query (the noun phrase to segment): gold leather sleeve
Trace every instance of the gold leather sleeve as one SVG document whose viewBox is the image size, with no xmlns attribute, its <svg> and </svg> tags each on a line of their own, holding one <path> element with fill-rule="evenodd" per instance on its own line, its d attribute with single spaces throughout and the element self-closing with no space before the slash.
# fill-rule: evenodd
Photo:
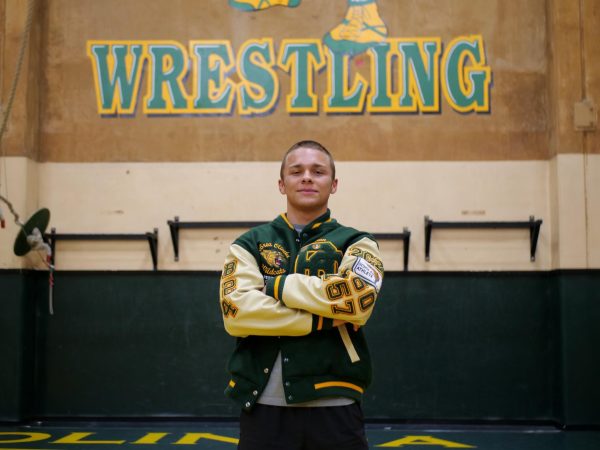
<svg viewBox="0 0 600 450">
<path fill-rule="evenodd" d="M 226 259 L 220 282 L 220 304 L 223 316 L 225 330 L 231 335 L 237 337 L 245 337 L 250 335 L 269 336 L 299 336 L 309 334 L 313 327 L 313 315 L 308 312 L 288 307 L 274 298 L 263 293 L 264 281 L 263 277 L 252 254 L 237 244 L 233 244 Z"/>
<path fill-rule="evenodd" d="M 364 325 L 370 317 L 382 283 L 384 271 L 377 243 L 371 239 L 365 237 L 350 246 L 343 256 L 338 273 L 326 275 L 321 277 L 298 274 L 285 275 L 275 282 L 274 296 L 279 299 L 290 308 L 304 310 L 316 315 L 332 319 L 339 319 L 360 326 Z"/>
</svg>

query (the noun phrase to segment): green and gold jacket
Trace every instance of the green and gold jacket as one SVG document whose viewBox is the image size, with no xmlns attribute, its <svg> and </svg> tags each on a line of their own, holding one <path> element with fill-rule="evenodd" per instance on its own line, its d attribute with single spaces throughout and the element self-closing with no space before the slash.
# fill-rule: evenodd
<svg viewBox="0 0 600 450">
<path fill-rule="evenodd" d="M 325 397 L 348 397 L 359 401 L 371 380 L 371 360 L 362 328 L 372 313 L 384 274 L 377 243 L 371 235 L 340 225 L 328 212 L 306 226 L 299 235 L 284 214 L 267 224 L 256 227 L 239 237 L 230 247 L 220 281 L 220 300 L 225 329 L 231 335 L 239 339 L 227 366 L 232 378 L 224 392 L 248 411 L 253 407 L 266 385 L 277 355 L 281 350 L 284 391 L 288 403 L 299 403 Z M 346 322 L 340 326 L 333 327 L 334 318 Z"/>
</svg>

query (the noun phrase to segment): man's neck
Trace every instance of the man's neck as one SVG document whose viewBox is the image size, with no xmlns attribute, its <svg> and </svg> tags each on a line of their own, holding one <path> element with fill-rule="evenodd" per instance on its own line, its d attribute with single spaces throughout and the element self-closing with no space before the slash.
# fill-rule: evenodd
<svg viewBox="0 0 600 450">
<path fill-rule="evenodd" d="M 327 208 L 317 211 L 300 211 L 293 209 L 288 208 L 286 215 L 288 219 L 292 224 L 296 225 L 300 225 L 304 226 L 312 222 L 327 212 Z"/>
</svg>

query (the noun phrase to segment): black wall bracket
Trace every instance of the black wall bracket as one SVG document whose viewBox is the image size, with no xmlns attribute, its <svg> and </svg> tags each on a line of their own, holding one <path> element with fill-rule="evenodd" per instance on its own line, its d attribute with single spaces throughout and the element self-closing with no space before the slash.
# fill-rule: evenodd
<svg viewBox="0 0 600 450">
<path fill-rule="evenodd" d="M 522 229 L 520 228 L 529 229 L 530 233 L 530 260 L 535 262 L 535 257 L 538 239 L 542 223 L 542 219 L 536 220 L 534 216 L 530 216 L 529 221 L 492 221 L 464 222 L 458 221 L 454 222 L 442 221 L 433 221 L 429 216 L 425 216 L 425 257 L 426 261 L 430 261 L 430 247 L 432 231 L 434 228 L 443 229 Z"/>
<path fill-rule="evenodd" d="M 225 221 L 209 222 L 189 221 L 181 222 L 178 216 L 174 216 L 174 220 L 168 220 L 167 223 L 169 226 L 174 252 L 174 260 L 179 262 L 179 229 L 222 229 L 251 228 L 268 222 L 260 222 L 244 221 L 234 222 L 236 221 L 228 222 Z"/>
<path fill-rule="evenodd" d="M 54 267 L 56 251 L 56 242 L 59 241 L 130 241 L 147 240 L 149 245 L 153 263 L 153 270 L 156 271 L 158 262 L 158 229 L 156 228 L 151 232 L 141 233 L 137 234 L 131 233 L 116 233 L 108 234 L 86 233 L 56 233 L 56 229 L 52 228 L 50 233 L 45 235 L 52 251 L 51 259 L 51 263 Z"/>
<path fill-rule="evenodd" d="M 170 230 L 174 253 L 174 260 L 179 262 L 179 231 L 182 229 L 233 229 L 237 228 L 242 229 L 250 228 L 267 223 L 264 221 L 260 222 L 246 221 L 219 221 L 211 222 L 189 221 L 180 221 L 178 216 L 174 216 L 174 220 L 167 220 Z M 409 246 L 411 233 L 406 227 L 402 233 L 376 233 L 372 235 L 377 239 L 386 240 L 402 239 L 404 243 L 404 270 L 408 271 Z"/>
<path fill-rule="evenodd" d="M 378 240 L 396 240 L 400 239 L 403 241 L 404 251 L 403 258 L 403 262 L 404 272 L 408 271 L 409 253 L 410 245 L 411 231 L 405 226 L 402 233 L 372 233 L 373 237 Z"/>
</svg>

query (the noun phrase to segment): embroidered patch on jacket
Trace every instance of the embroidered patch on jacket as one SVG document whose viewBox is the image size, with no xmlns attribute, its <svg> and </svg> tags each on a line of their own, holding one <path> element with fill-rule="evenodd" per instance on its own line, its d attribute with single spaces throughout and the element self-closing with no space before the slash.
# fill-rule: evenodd
<svg viewBox="0 0 600 450">
<path fill-rule="evenodd" d="M 381 260 L 369 252 L 361 249 L 357 247 L 352 247 L 349 249 L 349 253 L 351 256 L 355 256 L 363 258 L 368 262 L 377 268 L 382 275 L 384 273 L 384 269 Z"/>
<path fill-rule="evenodd" d="M 382 283 L 382 278 L 380 273 L 374 266 L 364 259 L 359 256 L 354 263 L 352 269 L 352 271 L 364 281 L 373 286 L 374 286 L 378 292 Z"/>
<path fill-rule="evenodd" d="M 259 244 L 259 249 L 261 257 L 261 269 L 263 273 L 272 276 L 277 276 L 286 273 L 290 254 L 280 244 L 266 243 Z"/>
<path fill-rule="evenodd" d="M 224 317 L 228 319 L 231 315 L 234 319 L 240 309 L 231 302 L 226 299 L 225 299 L 221 301 L 221 306 Z"/>
</svg>

